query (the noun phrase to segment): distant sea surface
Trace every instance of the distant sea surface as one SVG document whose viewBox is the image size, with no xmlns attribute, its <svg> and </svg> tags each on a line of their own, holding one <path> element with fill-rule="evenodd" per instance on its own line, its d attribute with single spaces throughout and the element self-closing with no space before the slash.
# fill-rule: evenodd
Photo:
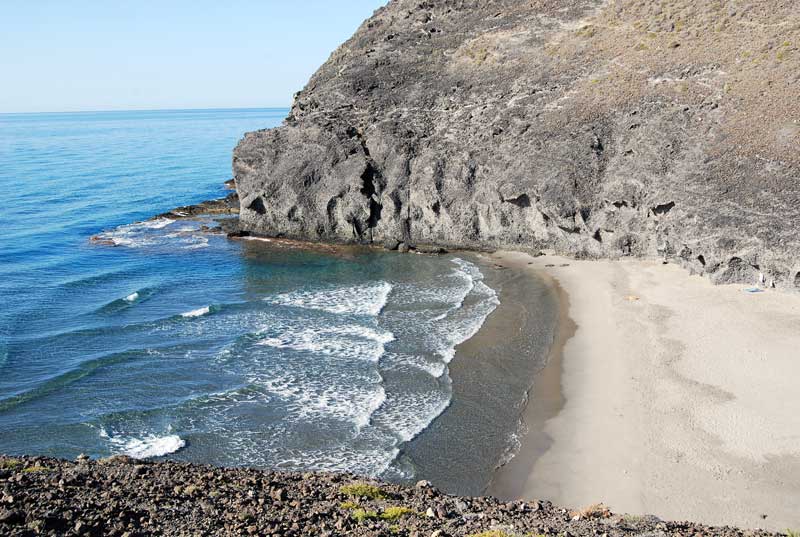
<svg viewBox="0 0 800 537">
<path fill-rule="evenodd" d="M 470 256 L 425 257 L 358 251 L 328 253 L 271 247 L 257 241 L 234 241 L 202 231 L 201 223 L 148 218 L 172 208 L 224 196 L 233 147 L 246 131 L 277 126 L 289 111 L 270 109 L 0 115 L 0 404 L 0 452 L 50 455 L 73 458 L 82 452 L 95 457 L 122 454 L 143 458 L 165 456 L 194 462 L 299 470 L 342 470 L 403 480 L 416 477 L 413 461 L 401 456 L 405 444 L 419 435 L 451 405 L 453 389 L 449 368 L 456 346 L 474 335 L 500 302 L 498 290 L 487 284 L 485 270 Z M 117 247 L 89 243 L 89 237 L 99 233 Z M 494 439 L 500 453 L 504 439 Z"/>
</svg>

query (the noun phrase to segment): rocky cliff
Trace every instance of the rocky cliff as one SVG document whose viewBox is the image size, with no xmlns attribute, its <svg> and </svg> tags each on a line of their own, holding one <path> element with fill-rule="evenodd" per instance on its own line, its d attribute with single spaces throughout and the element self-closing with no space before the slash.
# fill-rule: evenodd
<svg viewBox="0 0 800 537">
<path fill-rule="evenodd" d="M 800 289 L 800 9 L 795 0 L 394 0 L 376 12 L 319 70 L 297 96 L 283 127 L 246 134 L 235 151 L 233 163 L 243 229 L 254 234 L 326 241 L 397 241 L 455 246 L 548 249 L 579 257 L 657 256 L 676 261 L 719 282 L 755 282 L 762 274 L 765 285 Z"/>
</svg>

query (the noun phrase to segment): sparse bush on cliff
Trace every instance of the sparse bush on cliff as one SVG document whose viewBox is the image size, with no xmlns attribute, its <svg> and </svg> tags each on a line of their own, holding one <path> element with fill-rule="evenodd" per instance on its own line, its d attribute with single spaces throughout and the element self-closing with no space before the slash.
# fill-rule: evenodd
<svg viewBox="0 0 800 537">
<path fill-rule="evenodd" d="M 476 534 L 469 535 L 468 537 L 513 537 L 512 535 L 504 531 L 498 530 L 490 530 Z"/>
<path fill-rule="evenodd" d="M 354 483 L 352 484 L 344 485 L 338 490 L 343 494 L 350 497 L 360 498 L 377 499 L 381 499 L 386 498 L 386 495 L 379 487 L 364 483 Z"/>
<path fill-rule="evenodd" d="M 368 520 L 374 520 L 378 518 L 377 512 L 363 509 L 355 509 L 352 514 L 352 518 L 358 522 L 361 523 Z"/>
<path fill-rule="evenodd" d="M 0 461 L 0 469 L 15 470 L 23 464 L 19 460 L 15 459 L 5 459 Z"/>
<path fill-rule="evenodd" d="M 22 472 L 26 473 L 30 473 L 45 472 L 52 470 L 51 469 L 47 467 L 39 465 L 32 465 L 34 466 L 27 467 L 22 470 Z"/>
<path fill-rule="evenodd" d="M 406 516 L 417 514 L 415 510 L 407 507 L 401 506 L 393 506 L 387 508 L 381 513 L 380 518 L 384 520 L 393 521 L 402 518 Z"/>
</svg>

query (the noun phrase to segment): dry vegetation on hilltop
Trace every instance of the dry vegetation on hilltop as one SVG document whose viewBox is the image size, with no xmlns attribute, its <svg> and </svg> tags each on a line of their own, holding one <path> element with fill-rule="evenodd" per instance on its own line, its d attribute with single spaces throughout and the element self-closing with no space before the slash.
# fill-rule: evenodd
<svg viewBox="0 0 800 537">
<path fill-rule="evenodd" d="M 800 9 L 796 2 L 766 0 L 743 2 L 707 0 L 655 0 L 651 1 L 619 0 L 607 4 L 599 13 L 582 21 L 579 29 L 561 34 L 547 45 L 549 53 L 565 63 L 580 62 L 597 68 L 586 73 L 576 88 L 585 110 L 598 115 L 646 99 L 661 98 L 688 106 L 696 106 L 705 103 L 718 107 L 720 127 L 718 150 L 800 163 Z"/>
</svg>

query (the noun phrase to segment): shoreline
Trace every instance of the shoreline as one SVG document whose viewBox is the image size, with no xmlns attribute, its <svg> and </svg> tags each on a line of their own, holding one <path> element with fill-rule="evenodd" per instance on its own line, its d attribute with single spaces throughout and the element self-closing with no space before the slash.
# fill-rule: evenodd
<svg viewBox="0 0 800 537">
<path fill-rule="evenodd" d="M 676 265 L 644 260 L 580 261 L 550 255 L 536 258 L 519 252 L 497 252 L 491 257 L 497 262 L 552 276 L 570 300 L 565 306 L 576 325 L 575 334 L 564 343 L 561 384 L 565 404 L 556 415 L 547 417 L 547 398 L 535 384 L 523 418 L 530 428 L 516 457 L 498 470 L 489 492 L 503 499 L 545 498 L 557 504 L 583 507 L 603 501 L 612 511 L 743 527 L 782 530 L 800 525 L 800 421 L 793 409 L 800 408 L 800 399 L 793 379 L 800 378 L 800 362 L 795 351 L 800 345 L 800 297 L 781 292 L 743 293 L 744 285 L 716 286 L 703 277 L 692 276 Z"/>
<path fill-rule="evenodd" d="M 486 493 L 501 499 L 516 499 L 523 496 L 525 482 L 537 460 L 552 447 L 552 440 L 544 431 L 545 423 L 559 414 L 565 405 L 564 393 L 561 388 L 564 348 L 568 340 L 574 336 L 577 327 L 569 315 L 570 302 L 569 297 L 557 280 L 545 272 L 540 271 L 536 274 L 547 284 L 557 303 L 557 318 L 556 325 L 545 365 L 534 374 L 533 383 L 527 390 L 523 407 L 520 412 L 518 430 L 520 437 L 520 445 L 510 459 L 501 462 L 496 468 L 491 480 L 487 486 Z M 529 266 L 511 262 L 510 268 L 524 275 Z"/>
<path fill-rule="evenodd" d="M 499 266 L 488 256 L 459 250 L 450 254 L 475 264 L 483 274 L 482 281 L 496 292 L 499 303 L 472 336 L 455 346 L 455 355 L 448 365 L 449 382 L 452 390 L 447 408 L 424 430 L 402 448 L 401 457 L 413 465 L 417 479 L 427 479 L 445 492 L 463 495 L 483 495 L 494 475 L 499 461 L 508 456 L 513 440 L 517 436 L 520 414 L 525 407 L 525 398 L 531 382 L 547 361 L 552 331 L 556 325 L 557 303 L 548 283 L 540 278 L 534 278 L 522 271 Z"/>
</svg>

